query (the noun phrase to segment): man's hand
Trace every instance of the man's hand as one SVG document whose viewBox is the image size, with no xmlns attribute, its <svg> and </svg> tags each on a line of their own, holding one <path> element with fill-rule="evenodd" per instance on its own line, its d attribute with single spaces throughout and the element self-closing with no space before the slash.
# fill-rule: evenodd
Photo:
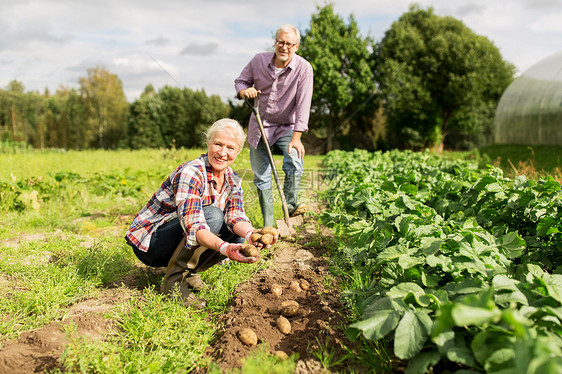
<svg viewBox="0 0 562 374">
<path fill-rule="evenodd" d="M 250 88 L 242 90 L 239 93 L 239 97 L 242 99 L 251 99 L 256 98 L 261 91 L 260 90 L 256 90 L 254 87 L 250 87 Z"/>
<path fill-rule="evenodd" d="M 302 133 L 297 131 L 295 131 L 291 140 L 288 146 L 288 152 L 290 153 L 292 148 L 293 148 L 297 151 L 299 158 L 303 159 L 305 154 L 305 148 L 302 142 L 301 141 L 301 137 Z"/>
<path fill-rule="evenodd" d="M 224 242 L 219 246 L 219 252 L 223 255 L 229 258 L 230 260 L 242 263 L 252 263 L 258 261 L 261 257 L 247 257 L 243 255 L 240 251 L 244 245 L 240 244 L 236 244 Z"/>
</svg>

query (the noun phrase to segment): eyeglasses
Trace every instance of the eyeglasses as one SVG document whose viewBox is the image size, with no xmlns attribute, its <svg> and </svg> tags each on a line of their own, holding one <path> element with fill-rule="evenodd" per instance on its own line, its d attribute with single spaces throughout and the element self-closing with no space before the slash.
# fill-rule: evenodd
<svg viewBox="0 0 562 374">
<path fill-rule="evenodd" d="M 292 43 L 284 41 L 276 40 L 275 43 L 278 47 L 282 48 L 286 45 L 289 50 L 297 45 L 297 43 Z"/>
</svg>

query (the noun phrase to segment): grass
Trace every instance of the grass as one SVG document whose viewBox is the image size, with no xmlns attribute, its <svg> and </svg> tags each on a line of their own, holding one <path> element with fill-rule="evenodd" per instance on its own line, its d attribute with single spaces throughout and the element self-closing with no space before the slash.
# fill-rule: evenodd
<svg viewBox="0 0 562 374">
<path fill-rule="evenodd" d="M 204 351 L 212 341 L 217 330 L 215 316 L 225 312 L 236 286 L 270 263 L 266 261 L 249 265 L 235 263 L 211 268 L 202 274 L 203 280 L 215 286 L 215 292 L 201 295 L 207 299 L 209 307 L 203 311 L 185 311 L 183 304 L 163 297 L 158 291 L 162 277 L 149 268 L 138 267 L 138 261 L 124 241 L 123 236 L 134 215 L 147 201 L 169 173 L 182 162 L 198 157 L 204 150 L 175 150 L 106 151 L 28 151 L 15 154 L 0 153 L 0 164 L 11 165 L 0 170 L 0 347 L 20 334 L 66 318 L 70 307 L 84 300 L 95 298 L 124 279 L 134 279 L 138 285 L 121 286 L 119 293 L 129 296 L 117 302 L 105 317 L 113 322 L 114 329 L 101 341 L 78 336 L 76 325 L 68 324 L 65 329 L 70 341 L 62 358 L 65 371 L 76 372 L 167 373 L 183 372 L 197 366 L 212 364 L 202 360 Z M 232 166 L 243 179 L 243 187 L 246 193 L 245 206 L 248 215 L 257 228 L 261 223 L 261 214 L 253 186 L 248 150 L 244 149 Z M 263 351 L 247 358 L 245 372 L 287 372 L 295 369 L 295 358 L 282 362 Z M 305 165 L 310 168 L 302 183 L 310 185 L 322 158 L 318 156 L 306 156 Z M 281 155 L 275 157 L 281 179 Z M 274 206 L 281 212 L 281 205 L 278 200 Z"/>
<path fill-rule="evenodd" d="M 512 165 L 516 166 L 522 163 L 532 164 L 536 170 L 540 172 L 551 173 L 559 172 L 562 167 L 562 147 L 550 146 L 535 146 L 513 145 L 494 145 L 481 148 L 479 153 L 486 154 L 492 160 L 497 160 L 501 168 L 505 170 L 512 169 Z"/>
</svg>

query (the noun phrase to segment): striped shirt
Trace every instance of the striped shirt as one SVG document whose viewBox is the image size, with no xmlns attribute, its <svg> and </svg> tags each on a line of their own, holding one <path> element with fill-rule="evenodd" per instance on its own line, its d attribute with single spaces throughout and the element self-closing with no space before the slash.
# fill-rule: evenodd
<svg viewBox="0 0 562 374">
<path fill-rule="evenodd" d="M 210 230 L 205 220 L 202 208 L 211 205 L 216 206 L 224 212 L 225 222 L 231 231 L 237 222 L 245 221 L 250 222 L 243 209 L 243 194 L 240 177 L 229 167 L 226 172 L 224 190 L 221 194 L 216 189 L 216 182 L 213 177 L 207 153 L 192 161 L 181 164 L 173 171 L 154 194 L 145 207 L 137 214 L 125 236 L 128 241 L 142 251 L 147 252 L 152 235 L 161 225 L 178 217 L 181 225 L 186 234 L 186 247 L 191 248 L 198 245 L 196 238 L 196 232 L 202 229 Z"/>
</svg>

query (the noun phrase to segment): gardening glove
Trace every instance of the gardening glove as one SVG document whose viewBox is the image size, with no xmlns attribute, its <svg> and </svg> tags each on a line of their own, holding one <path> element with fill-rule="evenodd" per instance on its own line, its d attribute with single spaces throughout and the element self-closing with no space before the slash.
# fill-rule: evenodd
<svg viewBox="0 0 562 374">
<path fill-rule="evenodd" d="M 252 229 L 248 231 L 244 237 L 247 243 L 248 243 L 256 247 L 261 250 L 263 248 L 263 244 L 261 242 L 257 241 L 252 241 L 251 238 L 252 234 L 257 230 L 254 229 Z"/>
<path fill-rule="evenodd" d="M 252 263 L 258 261 L 260 257 L 246 257 L 239 251 L 243 248 L 242 244 L 236 244 L 224 242 L 219 246 L 219 252 L 223 255 L 229 258 L 230 260 L 242 263 Z"/>
</svg>

